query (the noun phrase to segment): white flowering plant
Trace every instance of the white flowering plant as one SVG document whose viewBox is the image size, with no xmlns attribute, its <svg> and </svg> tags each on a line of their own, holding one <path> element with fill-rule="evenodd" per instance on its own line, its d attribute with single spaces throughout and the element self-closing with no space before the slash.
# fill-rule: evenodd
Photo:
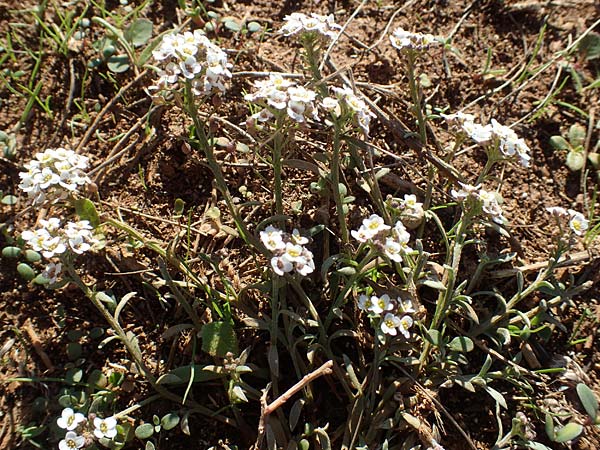
<svg viewBox="0 0 600 450">
<path fill-rule="evenodd" d="M 551 367 L 541 349 L 574 324 L 561 323 L 561 313 L 574 312 L 581 294 L 593 284 L 571 268 L 593 258 L 599 228 L 594 190 L 582 169 L 579 189 L 568 179 L 568 193 L 541 171 L 553 156 L 536 139 L 535 123 L 513 116 L 523 88 L 544 78 L 542 37 L 521 70 L 496 80 L 503 88 L 488 88 L 491 66 L 503 60 L 490 48 L 482 76 L 467 56 L 494 41 L 496 34 L 482 33 L 471 48 L 460 42 L 461 27 L 478 8 L 469 8 L 455 28 L 443 20 L 417 31 L 403 11 L 412 7 L 361 2 L 353 12 L 338 8 L 334 15 L 286 10 L 264 19 L 240 3 L 182 1 L 176 15 L 164 4 L 163 33 L 139 42 L 141 63 L 134 72 L 96 79 L 97 70 L 79 74 L 76 57 L 57 61 L 69 67 L 69 100 L 49 142 L 80 141 L 75 149 L 36 147 L 36 138 L 22 139 L 21 163 L 1 160 L 18 195 L 2 195 L 2 260 L 17 259 L 16 269 L 48 308 L 61 304 L 48 316 L 61 326 L 56 340 L 69 339 L 66 355 L 58 355 L 32 329 L 49 320 L 29 321 L 1 346 L 2 359 L 17 376 L 7 383 L 32 381 L 52 392 L 59 365 L 69 372 L 58 398 L 62 412 L 43 402 L 52 445 L 60 450 L 91 448 L 154 448 L 168 441 L 162 432 L 179 427 L 168 445 L 210 447 L 212 438 L 231 448 L 442 449 L 453 444 L 474 448 L 474 435 L 487 448 L 540 447 L 534 438 L 546 427 L 551 443 L 587 436 L 591 424 L 538 401 L 558 379 L 553 373 L 565 371 L 565 391 L 572 389 L 575 370 Z M 96 35 L 95 25 L 111 30 L 110 45 L 133 49 L 133 31 L 121 34 L 111 23 L 143 24 L 145 35 L 154 30 L 147 1 L 135 6 L 123 2 L 124 19 L 94 3 L 60 17 L 61 25 L 40 28 L 45 36 L 73 20 L 73 28 L 54 35 L 59 48 L 87 20 L 83 37 Z M 75 320 L 94 323 L 73 287 L 79 288 L 105 322 L 100 338 L 69 332 Z M 595 114 L 571 109 L 590 123 L 578 132 L 577 151 L 594 163 Z M 470 410 L 452 402 L 481 395 L 487 412 L 476 431 L 470 425 Z M 30 344 L 49 374 L 27 373 L 34 364 L 22 363 L 10 348 Z M 571 351 L 588 343 L 590 313 L 586 312 L 567 340 Z M 38 97 L 49 88 L 40 81 L 27 104 L 47 107 L 62 96 Z M 108 377 L 83 377 L 83 369 L 100 365 L 113 371 Z M 592 391 L 581 401 L 592 420 L 598 415 Z M 532 411 L 549 410 L 545 423 L 520 411 L 533 406 Z M 2 46 L 0 61 L 15 64 L 9 46 Z M 15 83 L 18 77 L 5 67 L 1 82 Z M 100 87 L 103 96 L 90 102 L 83 94 Z M 26 110 L 18 127 L 38 119 Z M 560 92 L 554 92 L 536 106 L 553 103 Z M 32 65 L 45 76 L 51 71 L 39 62 Z M 590 86 L 576 90 L 583 97 L 595 91 Z M 37 430 L 21 429 L 23 441 Z M 388 25 L 372 27 L 384 15 Z M 150 419 L 133 425 L 140 414 Z M 538 206 L 522 211 L 521 203 Z"/>
</svg>

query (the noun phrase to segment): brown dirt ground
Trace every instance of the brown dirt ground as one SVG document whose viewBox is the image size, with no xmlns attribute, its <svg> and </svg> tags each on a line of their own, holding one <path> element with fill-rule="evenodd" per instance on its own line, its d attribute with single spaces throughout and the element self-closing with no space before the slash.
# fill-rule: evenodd
<svg viewBox="0 0 600 450">
<path fill-rule="evenodd" d="M 367 2 L 350 26 L 332 56 L 338 67 L 352 65 L 354 79 L 387 86 L 388 94 L 379 96 L 379 104 L 410 124 L 405 72 L 387 38 L 369 52 L 363 49 L 377 41 L 395 11 L 393 26 L 447 36 L 459 24 L 453 42 L 458 54 L 435 51 L 422 59 L 421 69 L 426 71 L 433 85 L 424 91 L 431 105 L 457 110 L 486 94 L 488 98 L 475 103 L 469 110 L 510 124 L 533 111 L 537 102 L 546 96 L 559 67 L 554 64 L 519 91 L 511 83 L 501 92 L 491 93 L 528 60 L 543 22 L 548 27 L 533 66 L 545 62 L 599 18 L 600 11 L 593 1 L 430 1 Z M 180 137 L 187 125 L 176 112 L 161 108 L 150 120 L 156 136 L 147 141 L 141 127 L 125 144 L 131 147 L 96 180 L 105 210 L 120 208 L 124 218 L 151 236 L 173 236 L 185 227 L 186 221 L 173 218 L 173 200 L 183 198 L 198 232 L 196 248 L 220 260 L 222 268 L 238 287 L 254 281 L 258 274 L 245 272 L 247 256 L 238 241 L 219 231 L 203 214 L 210 206 L 221 206 L 208 169 L 190 154 Z M 512 165 L 503 174 L 504 211 L 512 224 L 512 240 L 491 236 L 493 252 L 516 251 L 519 266 L 545 261 L 554 230 L 544 207 L 549 204 L 582 209 L 580 179 L 566 168 L 563 153 L 552 150 L 547 140 L 581 119 L 573 112 L 552 103 L 538 120 L 522 122 L 517 128 L 533 150 L 533 167 L 528 170 Z M 70 363 L 65 351 L 68 331 L 104 326 L 100 316 L 77 290 L 66 288 L 57 293 L 27 286 L 17 276 L 13 264 L 2 259 L 0 277 L 0 345 L 11 344 L 1 354 L 0 379 L 17 376 L 61 376 Z M 80 51 L 61 56 L 46 52 L 39 77 L 44 81 L 40 97 L 52 96 L 53 118 L 34 107 L 19 135 L 16 160 L 0 160 L 0 190 L 16 193 L 19 167 L 42 149 L 54 146 L 76 147 L 86 128 L 69 125 L 79 110 L 69 99 L 72 81 L 76 100 L 83 91 L 91 117 L 116 94 L 115 85 L 97 70 L 82 78 L 88 60 L 95 55 L 90 38 Z M 591 320 L 583 321 L 576 336 L 588 340 L 572 349 L 566 342 L 586 308 L 600 321 L 598 260 L 592 259 L 563 271 L 556 276 L 594 282 L 559 318 L 568 331 L 554 333 L 558 340 L 537 354 L 540 359 L 572 354 L 586 371 L 590 385 L 600 392 L 598 333 Z M 237 71 L 301 71 L 297 50 L 284 39 L 270 34 L 262 42 L 220 29 L 218 35 L 222 47 L 229 49 Z M 157 270 L 153 255 L 146 252 L 134 252 L 122 245 L 82 262 L 91 280 L 121 295 L 130 291 L 140 291 L 145 269 Z M 293 11 L 335 12 L 337 21 L 343 24 L 358 5 L 358 1 L 274 1 L 217 2 L 213 9 L 222 14 L 261 22 L 277 30 L 284 15 Z M 100 122 L 97 132 L 83 149 L 97 167 L 115 150 L 111 137 L 126 131 L 144 115 L 151 103 L 141 87 L 152 79 L 148 76 L 131 88 Z M 28 406 L 37 397 L 55 398 L 59 387 L 55 383 L 14 383 L 0 385 L 1 448 L 28 448 L 15 431 L 15 426 L 38 420 Z M 166 343 L 159 335 L 175 322 L 174 311 L 138 296 L 124 316 L 128 328 L 140 333 L 145 354 L 154 356 L 154 365 L 175 350 L 184 355 L 190 351 L 185 342 Z M 444 405 L 482 449 L 491 447 L 497 434 L 492 401 L 452 389 L 441 394 Z M 232 193 L 239 196 L 242 185 L 261 199 L 271 174 L 259 165 L 252 168 L 239 167 L 251 157 L 224 150 L 220 154 Z M 375 144 L 405 157 L 404 165 L 382 157 L 378 164 L 390 164 L 395 174 L 419 187 L 426 185 L 421 162 L 380 124 L 374 123 L 372 135 Z M 213 424 L 197 419 L 191 439 L 176 433 L 163 448 L 205 448 L 226 437 L 245 448 L 237 430 L 216 429 Z M 245 121 L 247 110 L 239 96 L 253 78 L 237 76 L 218 113 L 235 125 Z M 106 369 L 110 363 L 126 364 L 126 355 L 113 344 L 99 351 L 94 341 L 83 338 L 86 368 Z M 27 101 L 1 87 L 0 130 L 10 130 L 18 121 Z M 171 28 L 178 19 L 173 1 L 156 4 L 147 15 L 155 23 L 155 33 Z M 297 220 L 302 227 L 326 220 L 320 200 L 307 196 Z M 35 221 L 34 212 L 1 205 L 0 218 L 18 230 Z M 581 97 L 568 82 L 559 98 L 589 111 L 598 104 L 597 91 Z M 17 22 L 32 23 L 27 14 L 10 12 L 17 4 L 0 2 L 0 36 Z M 466 174 L 475 175 L 483 159 L 474 149 L 461 156 L 456 165 Z M 130 383 L 119 396 L 122 408 L 149 394 L 141 384 Z M 450 424 L 446 426 L 445 449 L 467 448 Z M 33 61 L 25 54 L 22 61 L 6 61 L 1 69 L 30 71 Z M 285 178 L 302 187 L 314 180 L 303 171 L 288 170 Z M 599 437 L 589 433 L 572 448 L 600 449 Z M 495 76 L 482 76 L 487 49 L 492 49 L 491 68 L 500 70 Z M 243 411 L 253 429 L 259 413 L 255 404 Z M 300 145 L 288 158 L 310 158 L 310 149 Z M 592 78 L 595 68 L 573 57 L 582 73 Z M 21 33 L 23 40 L 36 49 L 37 34 Z M 115 77 L 120 87 L 133 79 L 131 71 Z M 269 216 L 269 207 L 254 211 L 255 223 Z M 260 355 L 266 338 L 257 339 L 253 353 Z M 561 383 L 540 391 L 551 397 Z M 55 410 L 40 419 L 51 421 Z M 220 402 L 218 393 L 206 401 Z M 439 130 L 442 145 L 448 138 Z M 358 209 L 352 216 L 357 223 L 360 214 Z M 295 197 L 296 188 L 290 188 L 289 197 Z M 476 252 L 467 266 L 476 264 Z M 384 188 L 393 194 L 393 184 Z"/>
</svg>

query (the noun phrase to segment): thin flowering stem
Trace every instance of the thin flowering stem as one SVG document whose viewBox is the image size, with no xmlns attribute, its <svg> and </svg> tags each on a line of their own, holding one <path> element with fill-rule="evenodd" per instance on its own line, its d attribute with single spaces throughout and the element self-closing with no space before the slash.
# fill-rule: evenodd
<svg viewBox="0 0 600 450">
<path fill-rule="evenodd" d="M 445 270 L 443 282 L 445 289 L 439 295 L 434 315 L 428 331 L 438 330 L 443 320 L 446 316 L 448 308 L 453 297 L 456 280 L 456 276 L 458 272 L 463 248 L 465 243 L 466 233 L 471 224 L 471 216 L 464 212 L 458 224 L 453 247 L 452 245 L 452 252 L 448 254 L 446 263 L 449 267 Z M 431 343 L 425 339 L 420 361 L 420 366 L 419 370 L 421 371 L 427 361 L 431 348 Z"/>
<path fill-rule="evenodd" d="M 213 148 L 206 134 L 205 125 L 201 120 L 196 106 L 191 84 L 187 81 L 185 84 L 185 94 L 184 107 L 186 111 L 192 118 L 194 125 L 196 137 L 199 139 L 202 150 L 203 150 L 209 166 L 215 178 L 217 187 L 223 196 L 226 204 L 230 213 L 233 217 L 237 230 L 244 241 L 253 245 L 257 248 L 260 248 L 260 244 L 247 229 L 234 203 L 219 164 L 215 158 Z"/>
<path fill-rule="evenodd" d="M 344 204 L 340 189 L 340 154 L 341 150 L 340 131 L 337 121 L 336 120 L 334 127 L 334 136 L 332 157 L 331 174 L 333 191 L 337 212 L 342 242 L 347 245 L 349 237 L 344 209 Z"/>
<path fill-rule="evenodd" d="M 283 129 L 286 116 L 282 113 L 277 119 L 277 124 L 275 134 L 273 138 L 273 156 L 274 186 L 275 207 L 275 211 L 278 216 L 282 216 L 284 212 L 283 209 L 283 198 L 282 175 L 282 151 L 284 143 L 284 131 Z"/>
<path fill-rule="evenodd" d="M 416 52 L 410 49 L 407 52 L 409 86 L 416 116 L 419 128 L 419 134 L 423 145 L 427 146 L 427 141 L 426 120 L 422 108 L 422 98 L 419 84 L 415 76 L 415 70 Z"/>
</svg>

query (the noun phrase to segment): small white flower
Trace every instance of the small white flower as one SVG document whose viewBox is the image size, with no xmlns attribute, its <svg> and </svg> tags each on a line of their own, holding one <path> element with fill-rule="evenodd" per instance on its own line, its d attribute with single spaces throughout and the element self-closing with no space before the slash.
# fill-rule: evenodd
<svg viewBox="0 0 600 450">
<path fill-rule="evenodd" d="M 430 34 L 412 33 L 401 28 L 397 28 L 390 37 L 390 41 L 394 47 L 401 50 L 406 48 L 407 49 L 423 50 L 431 46 L 439 43 L 438 39 L 434 36 Z"/>
<path fill-rule="evenodd" d="M 310 254 L 311 258 L 307 258 L 306 255 L 307 250 L 305 248 L 305 257 L 302 259 L 294 262 L 294 267 L 297 272 L 302 276 L 306 276 L 311 273 L 314 272 L 315 268 L 314 262 L 312 259 L 312 253 Z"/>
<path fill-rule="evenodd" d="M 375 296 L 370 297 L 364 294 L 363 294 L 359 296 L 358 305 L 359 309 L 363 311 L 370 311 L 374 302 L 377 301 L 377 297 Z"/>
<path fill-rule="evenodd" d="M 384 251 L 385 255 L 393 261 L 400 263 L 402 260 L 403 246 L 393 238 L 387 236 L 384 246 Z"/>
<path fill-rule="evenodd" d="M 409 339 L 410 337 L 409 329 L 413 324 L 413 319 L 409 316 L 405 316 L 401 318 L 399 322 L 400 322 L 398 326 L 397 326 L 400 332 L 405 338 L 405 339 Z"/>
<path fill-rule="evenodd" d="M 414 313 L 415 311 L 412 301 L 408 298 L 404 299 L 398 296 L 397 301 L 400 311 L 406 314 Z"/>
<path fill-rule="evenodd" d="M 267 249 L 271 251 L 280 250 L 285 248 L 285 244 L 283 241 L 283 232 L 280 230 L 270 225 L 264 230 L 260 232 L 260 239 Z"/>
<path fill-rule="evenodd" d="M 384 219 L 376 214 L 372 214 L 369 218 L 365 218 L 363 221 L 363 225 L 365 228 L 367 233 L 371 238 L 380 232 L 386 230 L 390 230 L 388 229 L 392 228 L 384 223 Z"/>
<path fill-rule="evenodd" d="M 109 439 L 113 438 L 117 435 L 116 424 L 117 426 L 117 421 L 114 417 L 110 417 L 103 419 L 96 417 L 93 422 L 94 426 L 94 435 L 99 439 L 105 437 Z"/>
<path fill-rule="evenodd" d="M 285 251 L 284 255 L 288 261 L 293 262 L 297 261 L 304 262 L 305 258 L 304 257 L 304 248 L 300 245 L 295 244 L 291 242 L 287 242 L 285 246 Z"/>
<path fill-rule="evenodd" d="M 366 243 L 371 237 L 371 234 L 369 230 L 363 225 L 361 225 L 358 230 L 351 230 L 351 235 L 358 241 L 362 243 Z"/>
<path fill-rule="evenodd" d="M 78 436 L 74 431 L 70 431 L 66 433 L 66 434 L 64 439 L 59 442 L 59 450 L 76 450 L 82 448 L 85 444 L 85 438 L 82 436 Z"/>
<path fill-rule="evenodd" d="M 492 126 L 490 125 L 483 126 L 483 125 L 473 122 L 466 121 L 462 123 L 462 128 L 465 133 L 473 140 L 479 144 L 482 145 L 489 143 L 493 137 Z"/>
<path fill-rule="evenodd" d="M 309 241 L 307 237 L 301 236 L 298 229 L 293 229 L 293 231 L 291 237 L 292 241 L 296 244 L 300 245 L 304 245 L 308 243 Z"/>
<path fill-rule="evenodd" d="M 546 210 L 551 214 L 560 217 L 565 217 L 569 216 L 569 212 L 565 208 L 557 206 L 552 206 L 554 207 L 546 207 Z"/>
<path fill-rule="evenodd" d="M 376 314 L 381 314 L 385 311 L 389 311 L 393 309 L 394 305 L 390 298 L 388 294 L 385 294 L 380 297 L 372 297 L 372 303 L 370 311 Z"/>
<path fill-rule="evenodd" d="M 569 226 L 573 232 L 579 236 L 584 235 L 589 226 L 588 220 L 580 213 L 576 211 L 569 209 L 568 212 L 571 217 L 569 222 Z"/>
<path fill-rule="evenodd" d="M 49 284 L 53 284 L 57 283 L 60 273 L 62 273 L 62 264 L 58 263 L 50 262 L 42 273 L 43 277 L 49 280 Z"/>
<path fill-rule="evenodd" d="M 383 319 L 381 323 L 380 327 L 383 333 L 395 336 L 397 335 L 397 329 L 402 325 L 400 318 L 395 315 L 391 313 L 387 313 Z"/>
<path fill-rule="evenodd" d="M 332 112 L 335 116 L 339 116 L 341 113 L 340 105 L 338 100 L 332 97 L 325 97 L 322 101 L 321 106 L 327 111 Z"/>
<path fill-rule="evenodd" d="M 65 429 L 69 431 L 74 430 L 81 423 L 86 420 L 85 419 L 84 415 L 80 413 L 75 413 L 72 408 L 64 408 L 62 412 L 61 417 L 57 419 L 57 424 L 60 428 Z M 75 448 L 80 448 L 78 447 L 72 447 Z"/>
<path fill-rule="evenodd" d="M 402 203 L 402 204 L 405 208 L 414 209 L 418 207 L 422 207 L 422 203 L 418 202 L 417 201 L 416 195 L 412 194 L 406 194 Z"/>
<path fill-rule="evenodd" d="M 284 274 L 292 271 L 294 267 L 291 261 L 290 261 L 284 256 L 276 256 L 271 259 L 271 265 L 275 273 L 280 276 L 283 276 Z"/>
</svg>

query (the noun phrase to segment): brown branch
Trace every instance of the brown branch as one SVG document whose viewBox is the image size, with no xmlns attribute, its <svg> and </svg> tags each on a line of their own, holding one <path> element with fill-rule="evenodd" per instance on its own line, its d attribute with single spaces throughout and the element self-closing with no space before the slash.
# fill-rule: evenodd
<svg viewBox="0 0 600 450">
<path fill-rule="evenodd" d="M 312 381 L 324 375 L 332 374 L 333 361 L 329 360 L 320 367 L 312 372 L 306 375 L 299 381 L 290 388 L 271 403 L 267 404 L 268 387 L 264 389 L 260 400 L 261 402 L 261 414 L 258 427 L 258 436 L 253 448 L 255 450 L 260 450 L 264 437 L 269 415 L 275 411 L 290 399 L 294 395 Z"/>
</svg>

